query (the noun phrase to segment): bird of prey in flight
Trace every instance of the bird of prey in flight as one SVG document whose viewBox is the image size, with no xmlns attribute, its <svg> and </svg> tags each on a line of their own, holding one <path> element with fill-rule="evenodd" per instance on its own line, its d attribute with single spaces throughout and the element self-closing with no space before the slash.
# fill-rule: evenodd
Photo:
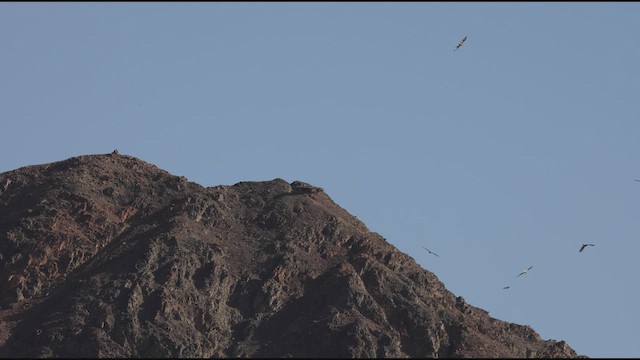
<svg viewBox="0 0 640 360">
<path fill-rule="evenodd" d="M 453 51 L 459 50 L 457 49 L 460 48 L 466 40 L 467 38 L 467 36 L 466 36 L 461 40 L 460 40 L 456 46 L 456 47 Z"/>
<path fill-rule="evenodd" d="M 584 244 L 580 247 L 579 252 L 582 252 L 586 247 L 591 246 L 596 246 L 593 244 Z"/>
<path fill-rule="evenodd" d="M 423 246 L 424 249 L 429 253 L 439 257 L 439 255 L 431 251 L 425 247 Z"/>
<path fill-rule="evenodd" d="M 518 275 L 516 276 L 518 277 L 522 275 L 527 274 L 529 270 L 530 270 L 534 267 L 532 266 L 530 266 L 530 267 L 524 270 Z"/>
</svg>

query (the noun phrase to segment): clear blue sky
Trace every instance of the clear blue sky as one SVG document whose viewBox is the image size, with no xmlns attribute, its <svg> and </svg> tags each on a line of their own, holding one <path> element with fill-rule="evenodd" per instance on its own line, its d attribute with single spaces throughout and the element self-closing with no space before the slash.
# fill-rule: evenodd
<svg viewBox="0 0 640 360">
<path fill-rule="evenodd" d="M 204 186 L 231 185 L 240 181 L 301 180 L 324 188 L 332 199 L 434 274 L 453 292 L 498 319 L 532 326 L 545 339 L 565 339 L 578 353 L 594 357 L 640 357 L 640 320 L 637 258 L 640 250 L 640 163 L 640 3 L 162 3 L 0 3 L 0 171 L 118 149 Z M 451 51 L 464 35 L 469 38 L 457 52 Z M 517 273 L 533 264 L 530 274 L 516 278 Z M 582 242 L 597 245 L 578 254 Z M 422 245 L 441 255 L 428 255 Z"/>
</svg>

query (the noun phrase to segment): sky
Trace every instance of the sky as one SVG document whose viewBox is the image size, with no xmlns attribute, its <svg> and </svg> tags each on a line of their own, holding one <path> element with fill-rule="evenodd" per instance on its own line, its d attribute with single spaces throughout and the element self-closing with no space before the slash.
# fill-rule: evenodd
<svg viewBox="0 0 640 360">
<path fill-rule="evenodd" d="M 451 292 L 498 319 L 530 326 L 545 339 L 565 340 L 578 354 L 594 357 L 640 357 L 640 320 L 637 258 L 640 248 L 640 159 L 640 3 L 628 2 L 493 2 L 489 3 L 423 2 L 310 2 L 254 3 L 192 2 L 4 3 L 0 4 L 0 172 L 91 154 L 105 154 L 115 149 L 206 187 L 247 181 L 300 180 L 323 188 L 334 201 L 437 276 Z M 456 51 L 452 50 L 465 35 L 468 40 Z M 596 245 L 578 253 L 583 242 Z M 516 276 L 527 267 L 534 266 L 525 276 Z M 424 246 L 441 256 L 426 253 Z"/>
</svg>

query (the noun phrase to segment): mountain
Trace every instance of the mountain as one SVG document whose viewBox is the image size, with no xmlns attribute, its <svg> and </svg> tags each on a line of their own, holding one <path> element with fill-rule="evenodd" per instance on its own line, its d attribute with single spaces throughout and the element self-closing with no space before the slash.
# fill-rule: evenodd
<svg viewBox="0 0 640 360">
<path fill-rule="evenodd" d="M 579 357 L 564 341 L 544 340 L 530 327 L 497 320 L 448 291 L 438 279 L 334 202 L 322 189 L 300 181 L 290 183 L 281 179 L 205 188 L 141 160 L 117 153 L 80 156 L 48 164 L 29 166 L 0 174 L 0 356 L 7 357 Z"/>
</svg>

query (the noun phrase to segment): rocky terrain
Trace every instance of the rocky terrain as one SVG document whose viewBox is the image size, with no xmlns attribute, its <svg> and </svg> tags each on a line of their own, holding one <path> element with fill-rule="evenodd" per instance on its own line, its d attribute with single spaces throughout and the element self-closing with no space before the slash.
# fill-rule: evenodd
<svg viewBox="0 0 640 360">
<path fill-rule="evenodd" d="M 205 188 L 141 160 L 117 153 L 81 156 L 49 164 L 29 166 L 0 174 L 0 357 L 10 357 L 579 357 L 564 341 L 544 340 L 530 327 L 497 320 L 448 291 L 435 275 L 423 268 L 330 199 L 322 189 L 303 182 L 276 180 Z"/>
</svg>

